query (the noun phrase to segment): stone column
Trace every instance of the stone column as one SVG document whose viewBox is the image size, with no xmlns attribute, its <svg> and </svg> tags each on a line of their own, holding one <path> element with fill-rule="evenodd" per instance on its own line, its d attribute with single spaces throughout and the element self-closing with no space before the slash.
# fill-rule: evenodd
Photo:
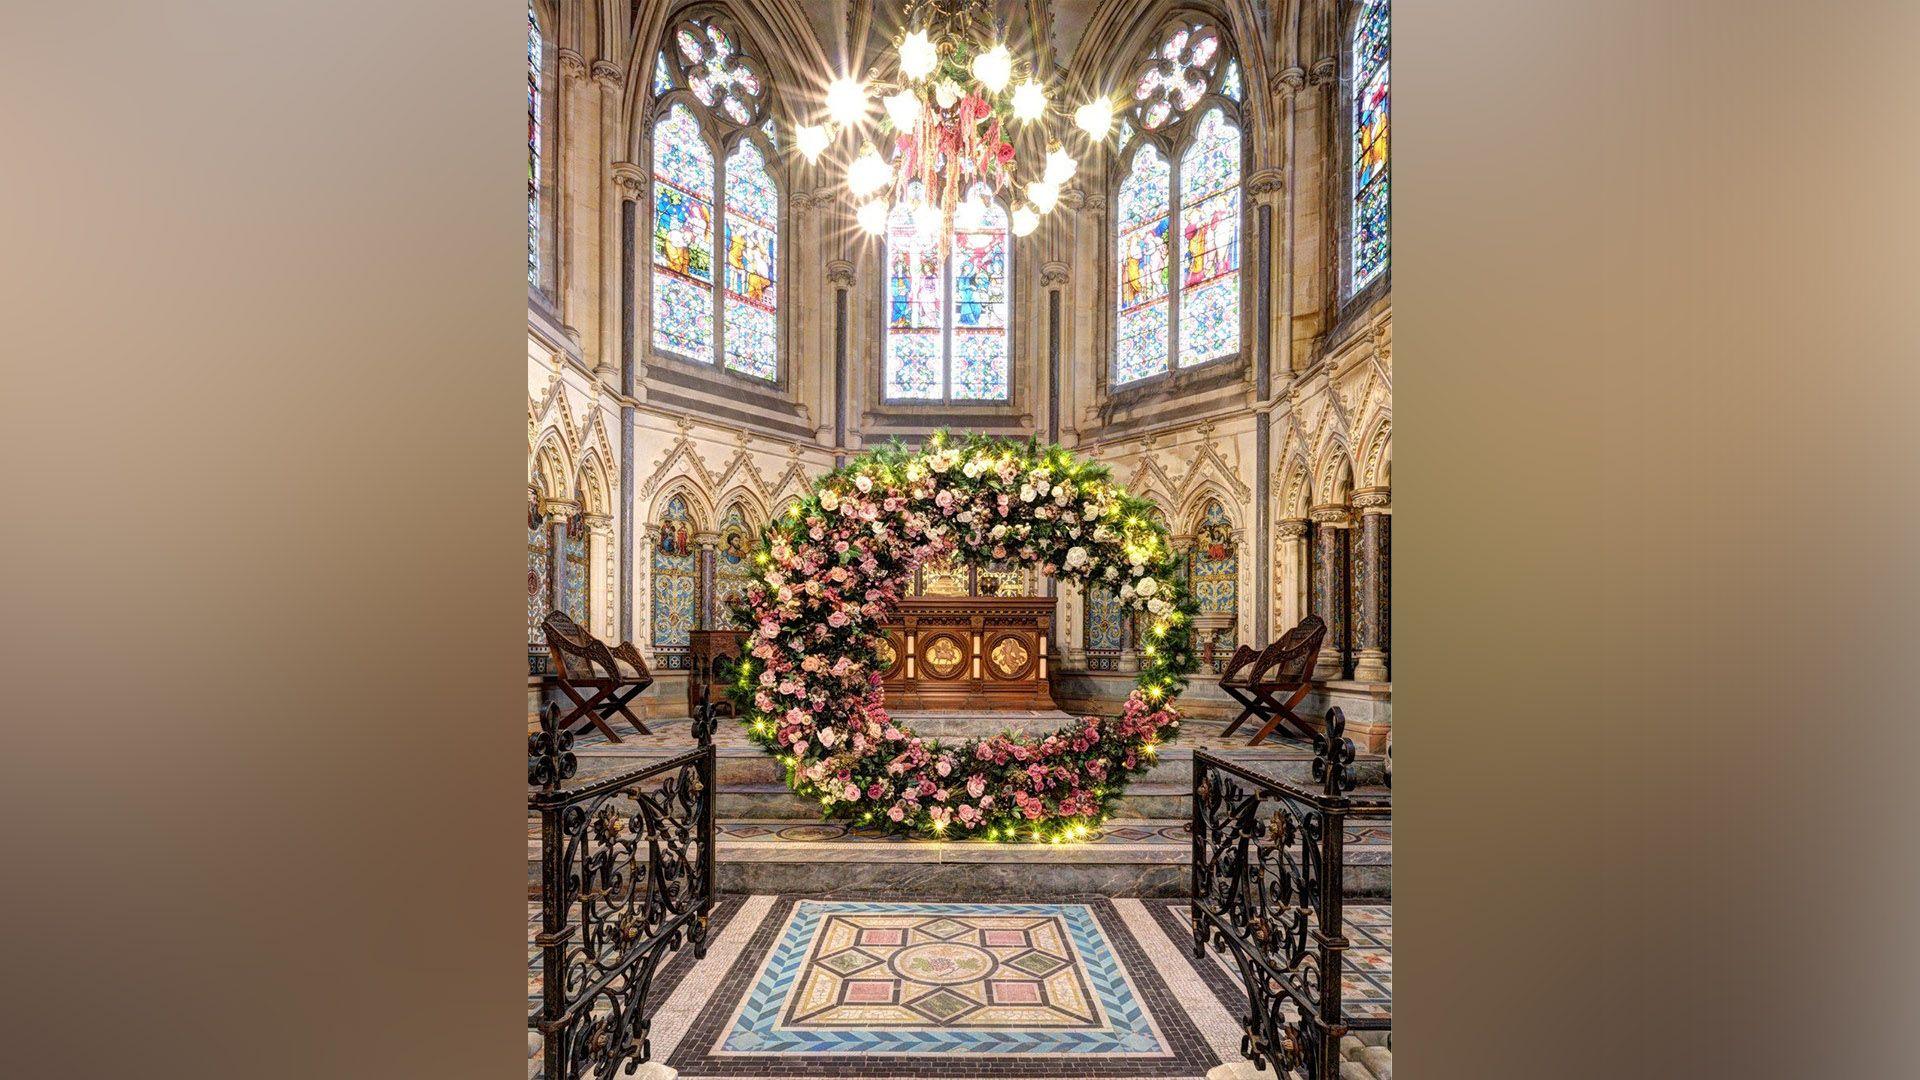
<svg viewBox="0 0 1920 1080">
<path fill-rule="evenodd" d="M 716 533 L 701 533 L 695 538 L 698 554 L 696 564 L 697 570 L 696 629 L 711 629 L 717 625 L 714 607 L 714 585 L 717 566 L 717 550 L 720 538 Z"/>
<path fill-rule="evenodd" d="M 568 536 L 568 520 L 579 508 L 578 501 L 567 499 L 547 499 L 542 501 L 541 510 L 546 516 L 550 539 L 552 572 L 550 576 L 552 589 L 550 600 L 551 610 L 565 612 L 566 566 L 565 550 Z"/>
<path fill-rule="evenodd" d="M 1309 522 L 1305 517 L 1281 520 L 1276 527 L 1277 544 L 1275 621 L 1266 640 L 1283 633 L 1303 620 L 1310 613 L 1309 584 L 1311 578 L 1310 561 Z"/>
<path fill-rule="evenodd" d="M 1309 513 L 1312 524 L 1312 569 L 1311 608 L 1328 626 L 1313 674 L 1316 680 L 1342 679 L 1346 671 L 1348 640 L 1348 532 L 1351 522 L 1350 510 L 1344 505 L 1317 506 Z"/>
<path fill-rule="evenodd" d="M 1364 682 L 1386 682 L 1389 678 L 1388 662 L 1390 611 L 1390 536 L 1391 514 L 1389 491 L 1385 488 L 1367 488 L 1354 494 L 1353 504 L 1360 514 L 1354 547 L 1355 557 L 1352 567 L 1356 604 L 1353 614 L 1354 680 Z"/>
<path fill-rule="evenodd" d="M 588 557 L 587 561 L 589 632 L 601 637 L 617 637 L 609 614 L 614 598 L 609 590 L 603 588 L 606 578 L 613 537 L 612 516 L 607 514 L 587 513 L 582 516 L 588 535 Z"/>
</svg>

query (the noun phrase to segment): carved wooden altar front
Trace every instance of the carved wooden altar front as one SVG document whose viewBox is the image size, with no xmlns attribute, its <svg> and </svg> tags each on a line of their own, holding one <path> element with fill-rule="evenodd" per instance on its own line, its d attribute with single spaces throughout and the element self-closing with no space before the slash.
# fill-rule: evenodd
<svg viewBox="0 0 1920 1080">
<path fill-rule="evenodd" d="M 902 599 L 893 617 L 885 625 L 883 686 L 890 709 L 974 710 L 1015 709 L 1050 710 L 1056 708 L 1049 686 L 1051 624 L 1055 605 L 1053 598 L 1014 596 L 917 596 Z"/>
</svg>

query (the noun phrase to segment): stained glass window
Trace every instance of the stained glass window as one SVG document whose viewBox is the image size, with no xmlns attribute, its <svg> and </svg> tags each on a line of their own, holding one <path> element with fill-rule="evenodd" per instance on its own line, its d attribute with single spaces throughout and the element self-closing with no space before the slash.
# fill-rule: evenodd
<svg viewBox="0 0 1920 1080">
<path fill-rule="evenodd" d="M 1123 118 L 1120 122 L 1117 139 L 1117 151 L 1124 151 L 1133 138 L 1135 132 L 1130 120 Z"/>
<path fill-rule="evenodd" d="M 1357 290 L 1373 280 L 1388 265 L 1390 252 L 1389 123 L 1389 59 L 1390 13 L 1388 0 L 1365 0 L 1358 17 L 1352 47 L 1353 102 L 1351 243 L 1352 259 L 1350 289 Z"/>
<path fill-rule="evenodd" d="M 1239 133 L 1216 107 L 1202 115 L 1194 139 L 1182 157 L 1180 182 L 1182 253 L 1179 364 L 1185 367 L 1221 358 L 1238 350 L 1240 322 L 1239 243 L 1240 201 L 1239 179 L 1241 154 Z"/>
<path fill-rule="evenodd" d="M 745 591 L 751 578 L 750 560 L 755 540 L 755 530 L 750 526 L 742 505 L 735 502 L 721 518 L 719 547 L 715 572 L 715 599 L 714 603 L 715 625 L 720 628 L 738 628 L 742 625 L 734 617 L 729 605 Z"/>
<path fill-rule="evenodd" d="M 1235 615 L 1238 610 L 1238 584 L 1239 566 L 1233 538 L 1231 520 L 1218 500 L 1208 500 L 1189 557 L 1190 584 L 1201 614 Z M 1221 642 L 1230 653 L 1234 642 L 1223 637 Z"/>
<path fill-rule="evenodd" d="M 676 25 L 656 60 L 656 94 L 680 86 L 692 96 L 673 101 L 656 117 L 654 131 L 654 344 L 657 349 L 701 363 L 719 363 L 727 370 L 766 380 L 778 379 L 778 291 L 780 199 L 771 161 L 772 118 L 764 117 L 766 88 L 755 61 L 743 54 L 733 35 L 716 23 L 697 20 Z M 714 147 L 735 143 L 732 152 L 719 162 Z"/>
<path fill-rule="evenodd" d="M 886 396 L 898 400 L 1006 400 L 1009 395 L 1009 282 L 1010 238 L 1007 212 L 982 188 L 975 188 L 968 197 L 981 210 L 976 217 L 955 224 L 949 257 L 943 267 L 935 234 L 919 228 L 908 205 L 918 199 L 917 184 L 890 218 L 887 231 L 886 330 Z"/>
<path fill-rule="evenodd" d="M 541 105 L 540 82 L 543 50 L 537 21 L 531 3 L 528 9 L 527 68 L 528 163 L 527 186 L 527 218 L 528 222 L 527 277 L 530 285 L 539 285 L 539 274 L 541 155 Z"/>
<path fill-rule="evenodd" d="M 726 162 L 726 245 L 724 335 L 727 368 L 760 378 L 771 379 L 777 377 L 776 316 L 778 192 L 767 170 L 761 149 L 751 140 L 743 140 Z"/>
<path fill-rule="evenodd" d="M 695 621 L 698 595 L 695 536 L 697 527 L 685 498 L 676 494 L 668 500 L 661 515 L 659 534 L 652 557 L 652 589 L 651 608 L 652 638 L 655 648 L 687 648 Z"/>
<path fill-rule="evenodd" d="M 1169 302 L 1168 231 L 1170 219 L 1170 169 L 1154 144 L 1146 143 L 1136 152 L 1131 170 L 1121 185 L 1118 202 L 1120 268 L 1115 383 L 1126 383 L 1164 371 L 1168 368 Z"/>
<path fill-rule="evenodd" d="M 1238 101 L 1242 91 L 1238 59 L 1229 56 L 1220 30 L 1208 22 L 1177 23 L 1141 62 L 1131 92 L 1134 101 L 1122 126 L 1123 139 L 1135 137 L 1135 127 L 1155 134 L 1134 151 L 1118 190 L 1116 224 L 1118 286 L 1113 383 L 1118 386 L 1167 372 L 1237 355 L 1241 346 L 1241 137 L 1231 106 L 1218 102 L 1194 115 L 1216 78 L 1224 96 Z M 1179 159 L 1177 184 L 1162 146 L 1170 146 Z"/>
</svg>

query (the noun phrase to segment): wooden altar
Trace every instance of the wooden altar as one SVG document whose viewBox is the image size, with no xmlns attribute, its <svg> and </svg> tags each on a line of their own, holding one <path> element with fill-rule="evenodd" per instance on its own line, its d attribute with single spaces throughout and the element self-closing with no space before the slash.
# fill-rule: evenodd
<svg viewBox="0 0 1920 1080">
<path fill-rule="evenodd" d="M 893 617 L 885 625 L 883 687 L 890 709 L 1050 710 L 1056 708 L 1049 686 L 1051 624 L 1056 603 L 1051 597 L 969 596 L 916 596 L 902 599 Z"/>
</svg>

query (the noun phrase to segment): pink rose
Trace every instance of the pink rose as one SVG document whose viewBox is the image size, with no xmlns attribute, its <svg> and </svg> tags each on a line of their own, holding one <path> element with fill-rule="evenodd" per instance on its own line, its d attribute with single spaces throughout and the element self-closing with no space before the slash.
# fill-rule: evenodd
<svg viewBox="0 0 1920 1080">
<path fill-rule="evenodd" d="M 900 805 L 896 804 L 888 811 L 888 817 L 896 823 L 902 821 L 904 817 L 904 810 Z"/>
</svg>

